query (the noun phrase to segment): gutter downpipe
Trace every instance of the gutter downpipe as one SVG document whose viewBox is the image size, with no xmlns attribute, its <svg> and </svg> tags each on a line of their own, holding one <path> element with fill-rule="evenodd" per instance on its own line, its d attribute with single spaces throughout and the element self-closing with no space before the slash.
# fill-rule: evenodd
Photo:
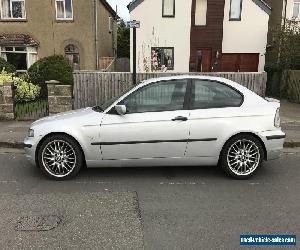
<svg viewBox="0 0 300 250">
<path fill-rule="evenodd" d="M 284 0 L 284 5 L 285 3 L 284 10 L 284 26 L 285 28 L 287 14 L 287 0 Z"/>
<path fill-rule="evenodd" d="M 99 70 L 99 57 L 98 40 L 98 9 L 97 0 L 94 0 L 94 11 L 95 27 L 95 43 L 96 59 L 96 70 Z"/>
</svg>

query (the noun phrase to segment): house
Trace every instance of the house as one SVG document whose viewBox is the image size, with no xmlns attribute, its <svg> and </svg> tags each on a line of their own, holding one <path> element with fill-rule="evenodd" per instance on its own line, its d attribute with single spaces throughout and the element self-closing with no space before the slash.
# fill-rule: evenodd
<svg viewBox="0 0 300 250">
<path fill-rule="evenodd" d="M 40 58 L 56 54 L 66 55 L 74 69 L 81 69 L 92 70 L 99 69 L 101 58 L 114 57 L 116 53 L 116 24 L 114 21 L 116 17 L 116 13 L 105 0 L 92 0 L 88 1 L 68 0 L 0 0 L 0 56 L 9 62 L 15 65 L 18 71 L 25 71 L 36 61 Z"/>
<path fill-rule="evenodd" d="M 269 17 L 271 13 L 271 9 L 263 0 L 134 0 L 128 6 L 131 20 L 136 20 L 140 21 L 140 27 L 137 31 L 137 72 L 163 71 L 184 72 L 207 72 L 214 71 L 233 72 L 237 71 L 250 72 L 264 71 Z"/>
</svg>

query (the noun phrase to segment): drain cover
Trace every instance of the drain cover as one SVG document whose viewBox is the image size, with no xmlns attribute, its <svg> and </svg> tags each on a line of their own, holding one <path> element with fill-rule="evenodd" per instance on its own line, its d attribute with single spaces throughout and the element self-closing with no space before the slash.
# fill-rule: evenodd
<svg viewBox="0 0 300 250">
<path fill-rule="evenodd" d="M 53 229 L 57 227 L 61 222 L 61 218 L 57 216 L 53 215 L 49 215 L 47 216 L 29 216 L 21 217 L 17 222 L 16 227 L 15 225 L 15 230 L 20 231 L 48 231 Z"/>
</svg>

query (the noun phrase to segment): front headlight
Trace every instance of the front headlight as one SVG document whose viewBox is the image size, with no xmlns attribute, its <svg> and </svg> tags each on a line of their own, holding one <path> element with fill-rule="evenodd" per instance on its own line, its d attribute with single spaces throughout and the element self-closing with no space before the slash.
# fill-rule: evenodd
<svg viewBox="0 0 300 250">
<path fill-rule="evenodd" d="M 274 122 L 274 126 L 277 128 L 279 128 L 281 124 L 279 123 L 281 123 L 280 116 L 280 109 L 278 108 L 275 115 Z"/>
<path fill-rule="evenodd" d="M 30 137 L 34 137 L 34 130 L 33 129 L 29 129 L 28 132 L 27 136 Z"/>
</svg>

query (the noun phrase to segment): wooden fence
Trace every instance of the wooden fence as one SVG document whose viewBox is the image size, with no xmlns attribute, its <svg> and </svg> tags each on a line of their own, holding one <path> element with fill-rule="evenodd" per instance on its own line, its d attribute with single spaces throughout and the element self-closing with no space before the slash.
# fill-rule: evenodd
<svg viewBox="0 0 300 250">
<path fill-rule="evenodd" d="M 103 72 L 95 71 L 74 71 L 74 107 L 75 109 L 99 105 L 112 98 L 120 94 L 133 86 L 132 81 L 132 73 L 126 73 Z M 258 94 L 264 97 L 266 88 L 267 74 L 263 72 L 261 73 L 196 73 L 137 73 L 137 81 L 139 82 L 147 79 L 166 76 L 183 75 L 205 75 L 223 77 L 234 81 L 244 86 Z"/>
</svg>

